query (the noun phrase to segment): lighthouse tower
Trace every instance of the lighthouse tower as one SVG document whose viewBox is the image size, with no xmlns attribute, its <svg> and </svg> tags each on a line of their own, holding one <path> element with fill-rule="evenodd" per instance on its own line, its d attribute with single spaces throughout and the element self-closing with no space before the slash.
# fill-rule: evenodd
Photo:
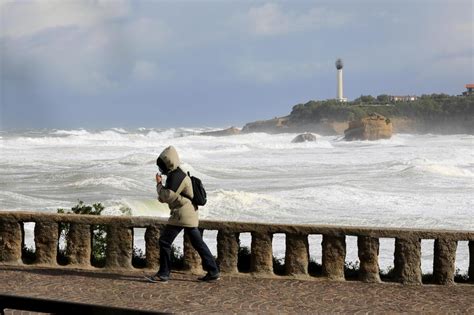
<svg viewBox="0 0 474 315">
<path fill-rule="evenodd" d="M 341 58 L 337 59 L 335 65 L 336 65 L 337 73 L 337 93 L 336 100 L 340 102 L 347 102 L 347 98 L 343 97 L 343 72 L 342 70 L 343 66 L 343 62 Z"/>
</svg>

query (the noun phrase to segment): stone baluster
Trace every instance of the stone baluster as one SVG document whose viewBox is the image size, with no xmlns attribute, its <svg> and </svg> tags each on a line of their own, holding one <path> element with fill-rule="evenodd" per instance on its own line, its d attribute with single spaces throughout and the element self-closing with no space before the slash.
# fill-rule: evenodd
<svg viewBox="0 0 474 315">
<path fill-rule="evenodd" d="M 361 281 L 368 282 L 380 282 L 379 267 L 378 261 L 379 249 L 379 239 L 374 237 L 366 236 L 358 236 L 357 242 L 358 248 L 358 255 L 360 262 L 359 277 Z"/>
<path fill-rule="evenodd" d="M 90 266 L 91 254 L 91 230 L 90 225 L 86 224 L 72 223 L 69 226 L 69 231 L 67 237 L 67 243 L 66 254 L 69 260 L 69 264 L 75 266 L 81 266 L 86 267 Z"/>
<path fill-rule="evenodd" d="M 322 266 L 323 276 L 327 277 L 333 280 L 345 280 L 344 272 L 346 249 L 345 235 L 323 235 L 322 246 Z"/>
<path fill-rule="evenodd" d="M 394 272 L 396 280 L 404 284 L 422 284 L 421 261 L 421 242 L 419 238 L 396 238 L 395 244 L 394 265 Z"/>
<path fill-rule="evenodd" d="M 22 263 L 21 259 L 22 251 L 22 227 L 20 223 L 12 220 L 8 220 L 2 219 L 0 222 L 0 263 L 17 264 Z"/>
<path fill-rule="evenodd" d="M 457 244 L 457 240 L 436 239 L 434 245 L 433 277 L 434 283 L 437 284 L 454 284 L 455 263 Z"/>
<path fill-rule="evenodd" d="M 160 253 L 159 250 L 159 244 L 160 230 L 158 226 L 148 226 L 145 233 L 146 251 L 146 264 L 147 268 L 153 269 L 157 269 L 159 266 Z"/>
<path fill-rule="evenodd" d="M 58 224 L 53 221 L 40 221 L 36 222 L 34 232 L 36 251 L 36 259 L 34 263 L 44 265 L 57 265 L 57 255 L 59 235 L 59 231 Z"/>
<path fill-rule="evenodd" d="M 474 241 L 472 240 L 470 241 L 469 242 L 469 267 L 468 271 L 469 281 L 473 283 L 474 283 Z"/>
<path fill-rule="evenodd" d="M 132 264 L 133 240 L 133 229 L 129 227 L 120 225 L 113 224 L 115 225 L 107 225 L 107 233 L 106 240 L 107 238 L 106 255 L 106 268 L 115 269 L 127 269 L 132 268 Z"/>
<path fill-rule="evenodd" d="M 239 234 L 231 231 L 223 230 L 219 230 L 217 236 L 217 249 L 218 255 L 217 262 L 219 266 L 221 272 L 226 273 L 237 273 L 238 269 L 237 265 L 238 263 L 239 241 Z"/>
<path fill-rule="evenodd" d="M 258 273 L 264 273 L 273 274 L 273 266 L 272 243 L 272 239 L 273 235 L 271 233 L 259 232 L 252 232 L 251 251 L 251 272 Z"/>
<path fill-rule="evenodd" d="M 309 256 L 309 252 L 308 235 L 306 234 L 286 233 L 286 241 L 285 264 L 286 274 L 294 276 L 304 276 L 308 275 Z"/>
<path fill-rule="evenodd" d="M 199 274 L 203 273 L 202 264 L 201 259 L 198 253 L 193 247 L 191 242 L 190 239 L 186 233 L 184 233 L 183 243 L 184 265 L 184 269 L 194 274 Z M 203 230 L 199 228 L 201 235 L 203 235 Z"/>
</svg>

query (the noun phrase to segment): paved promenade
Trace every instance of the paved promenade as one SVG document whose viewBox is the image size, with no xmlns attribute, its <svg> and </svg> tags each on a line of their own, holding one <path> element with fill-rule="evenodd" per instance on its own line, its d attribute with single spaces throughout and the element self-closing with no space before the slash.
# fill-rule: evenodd
<svg viewBox="0 0 474 315">
<path fill-rule="evenodd" d="M 249 275 L 235 276 L 223 276 L 220 281 L 213 283 L 204 283 L 196 281 L 196 276 L 183 273 L 174 273 L 171 281 L 167 283 L 146 283 L 143 278 L 143 272 L 137 271 L 122 273 L 103 273 L 65 269 L 50 269 L 30 267 L 14 267 L 0 266 L 0 294 L 5 294 L 81 303 L 128 308 L 150 311 L 178 313 L 305 313 L 404 313 L 423 313 L 442 314 L 451 313 L 474 314 L 474 285 L 437 286 L 433 285 L 413 286 L 404 286 L 392 283 L 380 284 L 369 284 L 358 282 L 332 282 L 320 279 L 306 280 L 296 280 L 282 277 L 268 278 L 254 278 Z"/>
</svg>

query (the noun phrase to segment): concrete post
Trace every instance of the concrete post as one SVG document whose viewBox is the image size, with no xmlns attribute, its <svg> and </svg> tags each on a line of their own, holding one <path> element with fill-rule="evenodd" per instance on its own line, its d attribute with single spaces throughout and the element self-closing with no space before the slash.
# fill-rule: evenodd
<svg viewBox="0 0 474 315">
<path fill-rule="evenodd" d="M 264 273 L 273 274 L 273 262 L 272 243 L 272 239 L 273 235 L 268 233 L 256 232 L 252 232 L 251 251 L 251 272 L 258 273 Z"/>
<path fill-rule="evenodd" d="M 217 263 L 219 267 L 221 272 L 226 273 L 238 273 L 238 268 L 237 266 L 238 262 L 239 240 L 239 233 L 223 230 L 219 230 L 217 236 L 217 250 L 218 254 Z"/>
<path fill-rule="evenodd" d="M 145 233 L 146 253 L 146 267 L 152 269 L 157 269 L 159 266 L 160 253 L 159 250 L 159 244 L 160 230 L 158 226 L 148 226 Z"/>
<path fill-rule="evenodd" d="M 22 248 L 22 227 L 19 223 L 15 221 L 5 220 L 0 220 L 0 263 L 17 264 L 21 264 Z"/>
<path fill-rule="evenodd" d="M 128 269 L 132 268 L 133 239 L 133 229 L 125 226 L 115 225 L 107 225 L 107 233 L 106 240 L 107 238 L 106 255 L 106 268 L 115 269 L 121 269 L 123 268 Z"/>
<path fill-rule="evenodd" d="M 188 236 L 185 232 L 184 235 L 183 245 L 184 263 L 184 269 L 194 274 L 199 274 L 203 273 L 202 264 L 201 259 L 197 251 L 194 249 Z M 201 233 L 201 235 L 203 234 L 203 230 L 199 229 Z"/>
<path fill-rule="evenodd" d="M 454 240 L 436 239 L 434 245 L 433 277 L 434 284 L 454 284 L 455 262 L 457 245 L 457 241 Z"/>
<path fill-rule="evenodd" d="M 379 267 L 378 261 L 379 249 L 379 239 L 374 237 L 366 236 L 358 236 L 357 245 L 358 243 L 358 254 L 360 262 L 359 279 L 364 282 L 380 282 Z"/>
<path fill-rule="evenodd" d="M 48 265 L 57 265 L 57 255 L 59 235 L 59 229 L 57 223 L 52 221 L 49 222 L 45 221 L 36 222 L 34 231 L 35 235 L 36 257 L 35 264 Z"/>
<path fill-rule="evenodd" d="M 294 276 L 304 276 L 308 275 L 309 256 L 309 252 L 308 235 L 302 234 L 286 233 L 286 241 L 285 264 L 286 274 Z"/>
<path fill-rule="evenodd" d="M 333 280 L 345 280 L 344 271 L 346 251 L 345 235 L 338 236 L 328 235 L 323 235 L 322 246 L 322 267 L 323 275 Z"/>
<path fill-rule="evenodd" d="M 69 259 L 70 265 L 74 265 L 87 267 L 90 266 L 91 254 L 91 230 L 90 225 L 86 224 L 81 224 L 71 223 L 69 229 L 67 237 L 67 243 L 66 254 Z"/>
<path fill-rule="evenodd" d="M 422 284 L 421 261 L 421 242 L 419 238 L 409 238 L 405 239 L 401 238 L 396 238 L 395 244 L 394 265 L 394 271 L 396 280 L 404 284 Z"/>
</svg>

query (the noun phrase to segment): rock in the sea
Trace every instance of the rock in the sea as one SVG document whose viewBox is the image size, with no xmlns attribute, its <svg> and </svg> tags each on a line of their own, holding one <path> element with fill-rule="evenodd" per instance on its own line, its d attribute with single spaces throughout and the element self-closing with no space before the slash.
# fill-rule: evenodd
<svg viewBox="0 0 474 315">
<path fill-rule="evenodd" d="M 246 133 L 257 132 L 266 132 L 271 133 L 284 132 L 288 127 L 289 119 L 289 115 L 284 117 L 276 117 L 272 119 L 268 120 L 262 120 L 248 123 L 243 127 L 242 132 Z"/>
<path fill-rule="evenodd" d="M 307 142 L 316 141 L 317 139 L 317 138 L 314 134 L 310 133 L 306 133 L 296 136 L 292 141 L 292 143 L 296 143 Z"/>
<path fill-rule="evenodd" d="M 389 119 L 383 116 L 376 113 L 372 113 L 367 116 L 361 119 L 349 122 L 349 127 L 344 132 L 345 136 L 344 139 L 349 141 L 354 140 L 371 140 L 386 139 L 391 138 L 392 134 L 392 124 Z"/>
<path fill-rule="evenodd" d="M 233 127 L 228 128 L 223 130 L 220 130 L 208 132 L 204 132 L 199 135 L 212 136 L 224 136 L 235 135 L 240 134 L 241 130 L 239 128 Z"/>
</svg>

